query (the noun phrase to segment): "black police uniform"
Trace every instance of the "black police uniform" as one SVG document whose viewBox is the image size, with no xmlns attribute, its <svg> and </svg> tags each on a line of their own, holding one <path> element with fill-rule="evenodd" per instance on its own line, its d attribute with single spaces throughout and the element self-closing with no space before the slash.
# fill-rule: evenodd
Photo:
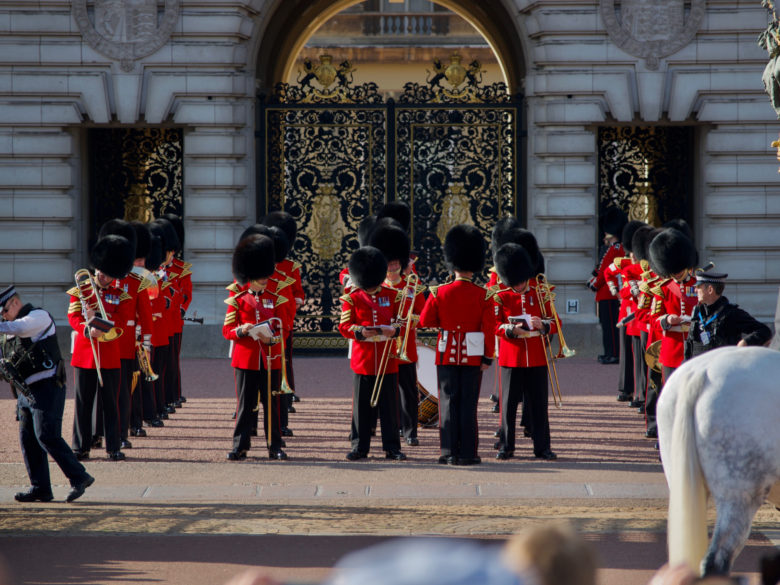
<svg viewBox="0 0 780 585">
<path fill-rule="evenodd" d="M 685 356 L 686 360 L 721 346 L 735 345 L 743 339 L 749 345 L 763 345 L 771 339 L 772 334 L 770 328 L 757 320 L 736 305 L 730 303 L 725 296 L 722 296 L 710 306 L 700 302 L 694 309 L 689 334 L 685 344 Z"/>
<path fill-rule="evenodd" d="M 74 491 L 80 490 L 79 496 L 94 480 L 78 460 L 61 434 L 62 422 L 66 393 L 64 381 L 64 366 L 56 338 L 54 321 L 48 313 L 29 304 L 25 304 L 19 311 L 14 321 L 0 323 L 0 332 L 5 333 L 2 340 L 2 357 L 14 365 L 20 378 L 25 381 L 30 391 L 31 397 L 20 392 L 17 401 L 20 443 L 23 456 L 32 488 L 29 492 L 17 494 L 16 499 L 22 501 L 48 501 L 52 499 L 52 493 L 47 454 L 53 458 L 74 488 L 67 501 L 74 499 Z M 24 338 L 14 333 L 22 323 L 15 323 L 34 312 L 46 313 L 49 322 L 41 329 Z"/>
</svg>

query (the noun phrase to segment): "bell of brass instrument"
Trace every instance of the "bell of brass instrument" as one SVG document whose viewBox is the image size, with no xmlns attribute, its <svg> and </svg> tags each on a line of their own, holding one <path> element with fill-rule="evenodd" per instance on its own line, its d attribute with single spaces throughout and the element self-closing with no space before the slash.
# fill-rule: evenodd
<svg viewBox="0 0 780 585">
<path fill-rule="evenodd" d="M 562 326 L 555 304 L 555 294 L 551 289 L 544 273 L 540 273 L 536 278 L 538 284 L 542 289 L 544 300 L 549 300 L 551 311 L 550 317 L 555 321 L 557 329 L 557 333 L 559 340 L 559 351 L 555 358 L 561 358 L 572 357 L 576 354 L 576 350 L 572 349 L 567 346 L 563 332 Z"/>
<path fill-rule="evenodd" d="M 136 355 L 140 370 L 143 374 L 146 381 L 151 382 L 156 380 L 160 377 L 153 371 L 151 364 L 149 352 L 140 342 L 136 342 Z"/>
</svg>

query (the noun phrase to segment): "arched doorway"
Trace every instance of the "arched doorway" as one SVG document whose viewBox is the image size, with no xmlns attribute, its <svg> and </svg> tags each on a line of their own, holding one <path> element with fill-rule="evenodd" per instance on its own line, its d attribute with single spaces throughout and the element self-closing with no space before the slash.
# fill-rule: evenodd
<svg viewBox="0 0 780 585">
<path fill-rule="evenodd" d="M 417 271 L 427 285 L 442 282 L 447 274 L 440 247 L 447 230 L 457 223 L 472 223 L 481 229 L 487 241 L 495 221 L 509 213 L 522 217 L 522 93 L 513 93 L 504 81 L 485 83 L 482 65 L 465 54 L 446 54 L 432 62 L 424 83 L 409 82 L 395 98 L 382 95 L 374 82 L 354 83 L 352 72 L 361 65 L 327 53 L 304 61 L 295 83 L 282 83 L 259 96 L 257 126 L 258 216 L 272 209 L 285 209 L 297 219 L 300 234 L 294 249 L 295 258 L 305 266 L 308 299 L 299 314 L 297 343 L 315 347 L 339 346 L 344 342 L 337 334 L 340 288 L 337 276 L 358 244 L 356 237 L 358 223 L 388 201 L 401 201 L 411 206 L 413 219 L 410 232 L 417 257 Z M 278 42 L 290 47 L 286 62 L 273 63 L 266 75 L 290 79 L 289 69 L 305 39 L 289 35 Z M 315 25 L 304 27 L 298 20 L 325 21 L 327 16 L 356 1 L 327 4 L 319 18 L 312 14 L 300 15 L 293 23 L 310 36 Z M 383 20 L 384 13 L 370 11 L 371 26 L 394 26 L 392 18 Z M 422 17 L 410 26 L 427 26 L 427 21 Z"/>
</svg>

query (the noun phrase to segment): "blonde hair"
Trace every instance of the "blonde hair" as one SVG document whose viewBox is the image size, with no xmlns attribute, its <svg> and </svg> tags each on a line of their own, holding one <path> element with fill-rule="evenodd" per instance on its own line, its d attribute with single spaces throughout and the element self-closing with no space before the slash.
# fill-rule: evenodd
<svg viewBox="0 0 780 585">
<path fill-rule="evenodd" d="M 554 524 L 547 526 L 533 528 L 518 533 L 508 541 L 503 554 L 505 563 L 520 574 L 530 575 L 540 585 L 596 585 L 597 558 L 594 549 L 568 524 Z"/>
</svg>

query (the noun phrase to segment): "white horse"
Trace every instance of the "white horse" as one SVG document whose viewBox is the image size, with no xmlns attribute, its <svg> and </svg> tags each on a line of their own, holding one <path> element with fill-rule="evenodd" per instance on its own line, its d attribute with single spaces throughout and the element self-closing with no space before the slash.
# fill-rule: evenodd
<svg viewBox="0 0 780 585">
<path fill-rule="evenodd" d="M 657 405 L 657 420 L 661 456 L 670 494 L 668 518 L 668 544 L 670 564 L 686 563 L 694 569 L 701 561 L 702 574 L 729 573 L 733 560 L 747 541 L 755 513 L 769 495 L 775 505 L 780 505 L 780 369 L 780 352 L 762 347 L 739 347 L 730 346 L 710 351 L 682 364 L 666 382 Z M 711 543 L 707 546 L 706 504 L 708 492 L 714 500 L 717 517 Z"/>
</svg>

